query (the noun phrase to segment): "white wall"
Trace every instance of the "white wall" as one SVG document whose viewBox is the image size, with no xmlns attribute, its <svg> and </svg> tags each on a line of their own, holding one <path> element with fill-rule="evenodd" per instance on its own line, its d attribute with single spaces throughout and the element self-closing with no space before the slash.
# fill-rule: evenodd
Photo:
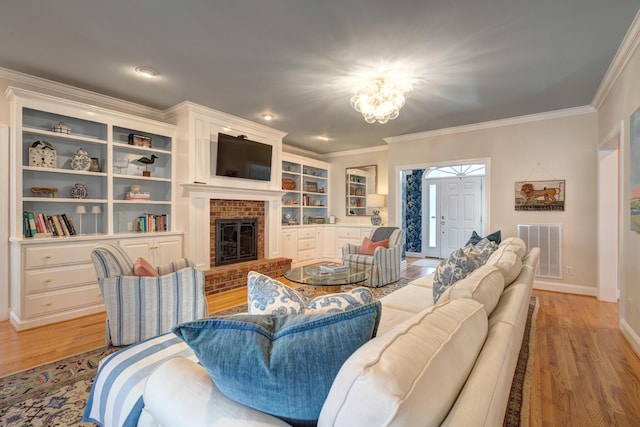
<svg viewBox="0 0 640 427">
<path fill-rule="evenodd" d="M 620 303 L 621 329 L 640 355 L 640 266 L 638 255 L 640 251 L 640 234 L 630 230 L 630 220 L 629 216 L 630 206 L 630 170 L 631 164 L 629 154 L 630 147 L 629 122 L 630 116 L 640 105 L 640 38 L 640 23 L 638 15 L 627 36 L 627 40 L 633 40 L 634 44 L 628 51 L 627 61 L 617 79 L 605 97 L 598 111 L 598 125 L 599 141 L 603 139 L 624 119 L 624 129 L 620 152 L 621 158 L 621 213 L 622 217 L 621 230 L 620 277 Z M 633 165 L 637 169 L 640 165 Z"/>
<path fill-rule="evenodd" d="M 550 223 L 561 223 L 564 227 L 564 265 L 573 267 L 573 275 L 565 275 L 563 280 L 545 279 L 537 282 L 537 286 L 571 292 L 595 295 L 597 283 L 596 279 L 597 241 L 596 229 L 597 185 L 597 118 L 594 110 L 583 108 L 522 118 L 518 120 L 507 120 L 445 131 L 417 134 L 414 139 L 407 135 L 392 141 L 389 150 L 389 175 L 390 205 L 397 203 L 398 178 L 395 171 L 403 166 L 411 165 L 450 162 L 469 159 L 489 158 L 491 163 L 489 212 L 490 217 L 486 223 L 487 231 L 501 229 L 504 236 L 515 236 L 517 232 L 516 224 Z M 560 212 L 544 212 L 514 211 L 515 182 L 527 180 L 549 180 L 566 179 L 565 210 Z M 390 209 L 390 222 L 396 221 L 394 209 Z"/>
<path fill-rule="evenodd" d="M 388 165 L 388 146 L 376 146 L 369 150 L 355 150 L 330 154 L 322 156 L 322 159 L 330 163 L 330 214 L 335 215 L 339 219 L 341 223 L 352 223 L 371 224 L 370 216 L 346 216 L 346 190 L 345 179 L 346 169 L 354 167 L 372 165 L 377 165 L 377 190 L 378 194 L 388 194 L 388 176 L 389 172 Z M 388 208 L 383 208 L 380 213 L 383 221 L 383 225 L 394 225 L 388 221 Z"/>
</svg>

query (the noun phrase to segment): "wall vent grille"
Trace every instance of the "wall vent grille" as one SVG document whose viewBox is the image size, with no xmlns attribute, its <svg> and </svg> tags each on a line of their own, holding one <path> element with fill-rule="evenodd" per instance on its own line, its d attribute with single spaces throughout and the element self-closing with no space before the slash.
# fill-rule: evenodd
<svg viewBox="0 0 640 427">
<path fill-rule="evenodd" d="M 562 224 L 517 224 L 518 237 L 524 240 L 528 248 L 540 247 L 540 258 L 538 267 L 536 272 L 536 276 L 558 279 L 563 279 Z"/>
</svg>

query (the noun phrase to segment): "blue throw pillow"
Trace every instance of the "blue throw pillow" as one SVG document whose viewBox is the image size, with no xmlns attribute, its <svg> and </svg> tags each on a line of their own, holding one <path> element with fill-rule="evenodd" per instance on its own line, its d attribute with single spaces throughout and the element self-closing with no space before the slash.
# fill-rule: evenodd
<svg viewBox="0 0 640 427">
<path fill-rule="evenodd" d="M 482 264 L 474 248 L 474 252 L 459 248 L 454 251 L 436 267 L 433 279 L 433 296 L 434 304 L 438 302 L 443 293 L 450 287 L 458 281 L 464 278 Z"/>
<path fill-rule="evenodd" d="M 305 425 L 316 421 L 336 375 L 344 362 L 361 346 L 376 335 L 381 312 L 381 304 L 377 301 L 345 312 L 301 315 L 238 315 L 214 317 L 176 326 L 173 331 L 190 346 L 219 390 L 229 398 L 250 407 L 281 418 L 293 425 Z"/>
<path fill-rule="evenodd" d="M 501 241 L 501 230 L 498 230 L 484 237 L 487 239 L 494 242 L 499 245 Z M 471 244 L 475 245 L 482 240 L 482 237 L 478 235 L 476 231 L 474 229 L 471 236 L 465 245 L 466 246 L 470 244 Z"/>
</svg>

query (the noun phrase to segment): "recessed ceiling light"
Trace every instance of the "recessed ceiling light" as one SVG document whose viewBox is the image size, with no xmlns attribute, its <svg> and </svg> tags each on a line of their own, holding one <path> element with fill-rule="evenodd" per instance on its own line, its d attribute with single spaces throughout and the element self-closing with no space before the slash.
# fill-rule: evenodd
<svg viewBox="0 0 640 427">
<path fill-rule="evenodd" d="M 273 120 L 274 116 L 273 115 L 269 113 L 264 113 L 266 114 L 262 114 L 261 116 L 265 121 L 269 121 Z"/>
<path fill-rule="evenodd" d="M 138 66 L 140 67 L 136 67 L 135 71 L 140 75 L 146 78 L 150 78 L 154 77 L 158 75 L 158 71 L 153 68 L 146 66 Z"/>
<path fill-rule="evenodd" d="M 328 141 L 332 138 L 331 137 L 326 135 L 321 135 L 323 136 L 319 136 L 318 138 L 324 141 Z"/>
</svg>

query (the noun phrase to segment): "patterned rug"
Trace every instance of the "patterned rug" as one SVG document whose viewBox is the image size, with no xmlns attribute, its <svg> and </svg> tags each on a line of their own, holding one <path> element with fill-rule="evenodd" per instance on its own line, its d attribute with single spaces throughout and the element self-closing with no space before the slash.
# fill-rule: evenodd
<svg viewBox="0 0 640 427">
<path fill-rule="evenodd" d="M 113 347 L 108 349 L 101 348 L 0 378 L 0 426 L 42 427 L 57 426 L 94 426 L 90 423 L 82 423 L 81 419 L 95 374 L 100 360 L 118 349 Z M 537 299 L 533 296 L 529 308 L 524 338 L 511 390 L 504 426 L 528 426 L 529 408 L 530 371 L 533 363 L 535 328 L 535 319 L 537 312 Z M 371 288 L 374 297 L 378 299 L 406 285 L 409 280 L 403 279 L 397 283 L 381 288 Z M 315 291 L 311 286 L 303 286 L 298 290 L 313 298 Z M 246 305 L 237 307 L 216 314 L 227 314 L 246 311 Z M 345 286 L 345 290 L 358 286 Z"/>
<path fill-rule="evenodd" d="M 59 426 L 93 426 L 94 424 L 81 422 L 83 412 L 100 360 L 119 349 L 112 347 L 108 349 L 101 348 L 40 366 L 8 376 L 0 379 L 0 426 L 42 427 Z"/>
<path fill-rule="evenodd" d="M 531 373 L 533 366 L 535 350 L 536 320 L 539 306 L 537 297 L 532 296 L 529 303 L 527 319 L 521 347 L 515 371 L 504 421 L 504 427 L 528 427 L 530 418 L 530 403 Z"/>
</svg>

